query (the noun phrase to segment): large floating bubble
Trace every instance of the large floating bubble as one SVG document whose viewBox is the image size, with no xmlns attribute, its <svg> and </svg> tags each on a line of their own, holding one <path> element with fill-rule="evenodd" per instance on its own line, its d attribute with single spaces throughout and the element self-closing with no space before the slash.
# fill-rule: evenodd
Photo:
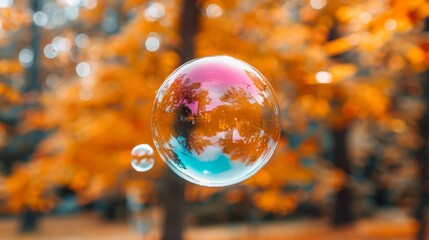
<svg viewBox="0 0 429 240">
<path fill-rule="evenodd" d="M 270 158 L 276 146 L 280 131 L 280 116 L 279 107 L 272 87 L 262 74 L 245 62 L 226 56 L 215 56 L 193 60 L 181 66 L 169 76 L 160 88 L 155 99 L 152 114 L 152 130 L 154 143 L 161 157 L 173 171 L 181 177 L 196 184 L 207 186 L 227 186 L 243 181 L 257 172 Z"/>
</svg>

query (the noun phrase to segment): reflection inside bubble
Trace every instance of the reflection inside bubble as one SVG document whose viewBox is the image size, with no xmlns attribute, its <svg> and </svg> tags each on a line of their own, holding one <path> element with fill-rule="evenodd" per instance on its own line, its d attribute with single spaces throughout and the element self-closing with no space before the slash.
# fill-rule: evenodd
<svg viewBox="0 0 429 240">
<path fill-rule="evenodd" d="M 259 72 L 249 65 L 239 60 L 225 56 L 217 56 L 198 59 L 187 63 L 170 75 L 159 90 L 154 105 L 152 116 L 152 129 L 154 142 L 162 158 L 174 172 L 185 179 L 194 183 L 207 186 L 226 186 L 242 181 L 254 174 L 266 163 L 271 156 L 278 140 L 280 128 L 279 108 L 272 88 L 267 81 Z"/>
</svg>

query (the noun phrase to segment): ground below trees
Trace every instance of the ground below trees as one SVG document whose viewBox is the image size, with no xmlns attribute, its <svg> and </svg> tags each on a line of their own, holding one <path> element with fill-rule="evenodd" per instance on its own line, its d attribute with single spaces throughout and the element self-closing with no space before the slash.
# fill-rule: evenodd
<svg viewBox="0 0 429 240">
<path fill-rule="evenodd" d="M 391 210 L 382 212 L 370 219 L 361 220 L 350 226 L 337 229 L 333 228 L 328 220 L 317 220 L 303 219 L 291 220 L 280 222 L 262 223 L 255 225 L 239 224 L 208 227 L 194 227 L 188 228 L 185 232 L 185 240 L 245 240 L 249 239 L 256 240 L 312 240 L 316 239 L 321 240 L 412 240 L 417 228 L 417 224 L 403 213 L 398 211 Z M 152 240 L 158 239 L 159 231 L 153 230 L 148 235 L 143 236 L 133 229 L 130 225 L 125 222 L 103 222 L 100 217 L 94 214 L 84 213 L 66 217 L 56 217 L 50 216 L 41 218 L 39 232 L 27 234 L 17 234 L 18 222 L 14 219 L 6 219 L 0 220 L 0 239 L 34 240 L 35 239 L 72 239 L 76 240 L 97 239 L 107 239 L 114 240 L 118 239 L 139 240 L 143 239 Z"/>
</svg>

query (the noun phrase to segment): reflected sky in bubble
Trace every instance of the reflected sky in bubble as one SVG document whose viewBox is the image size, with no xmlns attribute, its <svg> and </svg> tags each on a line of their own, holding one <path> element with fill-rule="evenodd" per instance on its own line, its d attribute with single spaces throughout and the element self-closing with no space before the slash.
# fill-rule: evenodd
<svg viewBox="0 0 429 240">
<path fill-rule="evenodd" d="M 272 88 L 266 79 L 256 70 L 248 64 L 234 58 L 225 56 L 217 56 L 198 59 L 184 64 L 169 76 L 158 91 L 154 104 L 152 115 L 152 129 L 154 142 L 161 157 L 176 174 L 189 181 L 203 186 L 225 186 L 240 182 L 255 174 L 270 158 L 274 150 L 278 140 L 280 129 L 279 107 Z"/>
</svg>

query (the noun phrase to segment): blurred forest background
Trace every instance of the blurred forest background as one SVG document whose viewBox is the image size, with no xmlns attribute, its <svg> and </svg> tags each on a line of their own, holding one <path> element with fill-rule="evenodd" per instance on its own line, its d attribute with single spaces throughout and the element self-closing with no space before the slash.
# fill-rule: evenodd
<svg viewBox="0 0 429 240">
<path fill-rule="evenodd" d="M 100 235 L 104 229 L 113 240 L 114 233 L 102 226 L 129 225 L 118 233 L 124 239 L 130 231 L 136 239 L 211 239 L 428 239 L 426 216 L 428 196 L 429 140 L 429 71 L 429 2 L 422 0 L 261 0 L 0 0 L 0 239 L 15 239 L 25 233 L 26 239 L 52 237 L 58 239 L 77 236 L 65 230 L 67 226 Z M 150 116 L 155 92 L 167 76 L 182 63 L 197 57 L 223 54 L 245 60 L 262 72 L 277 92 L 282 111 L 282 133 L 279 145 L 271 160 L 258 174 L 241 184 L 225 188 L 206 188 L 186 183 L 173 174 L 157 155 L 155 167 L 145 174 L 131 170 L 130 151 L 136 144 L 151 143 Z M 84 230 L 91 215 L 97 223 L 89 230 Z M 40 224 L 48 220 L 48 230 Z"/>
</svg>

